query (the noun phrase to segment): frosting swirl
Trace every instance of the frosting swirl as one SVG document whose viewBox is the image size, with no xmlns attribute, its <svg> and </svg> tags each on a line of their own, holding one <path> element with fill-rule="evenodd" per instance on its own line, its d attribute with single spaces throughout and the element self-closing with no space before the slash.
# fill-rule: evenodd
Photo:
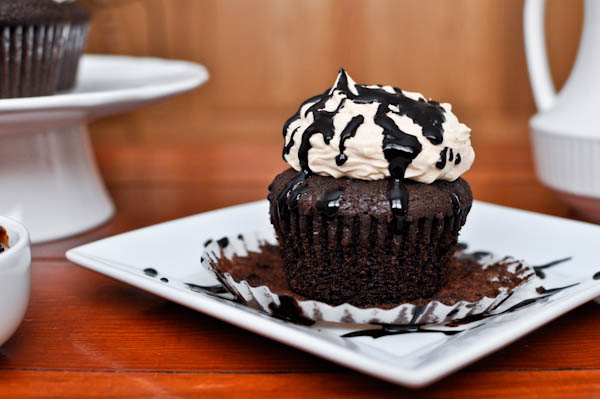
<svg viewBox="0 0 600 399">
<path fill-rule="evenodd" d="M 389 177 L 400 180 L 405 178 L 424 183 L 431 183 L 436 180 L 453 181 L 470 168 L 474 160 L 474 152 L 470 142 L 470 129 L 459 121 L 452 112 L 450 104 L 427 100 L 420 93 L 404 91 L 390 86 L 356 84 L 342 68 L 333 87 L 322 94 L 306 100 L 300 107 L 297 113 L 286 122 L 283 131 L 285 144 L 282 158 L 298 171 L 335 177 L 348 177 L 366 180 L 377 180 Z"/>
</svg>

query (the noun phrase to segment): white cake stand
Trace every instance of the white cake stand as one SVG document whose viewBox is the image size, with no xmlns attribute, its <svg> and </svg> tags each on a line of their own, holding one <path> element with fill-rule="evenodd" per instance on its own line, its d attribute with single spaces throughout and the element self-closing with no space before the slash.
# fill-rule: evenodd
<svg viewBox="0 0 600 399">
<path fill-rule="evenodd" d="M 86 55 L 82 58 L 77 86 L 74 90 L 49 96 L 0 100 L 0 214 L 22 221 L 29 228 L 33 243 L 59 239 L 87 230 L 106 222 L 114 213 L 114 206 L 99 175 L 88 137 L 87 124 L 91 119 L 125 112 L 157 100 L 196 88 L 208 79 L 208 73 L 203 66 L 188 62 L 146 58 Z"/>
</svg>

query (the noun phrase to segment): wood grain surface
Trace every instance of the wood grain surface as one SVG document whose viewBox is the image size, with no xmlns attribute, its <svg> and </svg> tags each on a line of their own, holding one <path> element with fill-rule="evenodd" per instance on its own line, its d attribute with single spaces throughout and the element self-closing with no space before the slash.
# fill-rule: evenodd
<svg viewBox="0 0 600 399">
<path fill-rule="evenodd" d="M 473 121 L 482 115 L 500 116 L 517 112 L 531 115 L 535 111 L 526 68 L 522 28 L 523 0 L 426 0 L 252 0 L 87 0 L 93 11 L 93 21 L 88 51 L 191 60 L 206 65 L 211 74 L 211 81 L 196 92 L 122 116 L 106 119 L 91 126 L 95 143 L 186 143 L 244 138 L 264 142 L 278 142 L 282 123 L 294 113 L 299 103 L 333 84 L 338 68 L 344 67 L 357 82 L 390 84 L 450 103 L 461 119 L 477 130 L 478 126 Z M 547 15 L 549 53 L 554 80 L 560 87 L 568 75 L 574 59 L 581 30 L 582 9 L 580 0 L 549 0 Z"/>
</svg>

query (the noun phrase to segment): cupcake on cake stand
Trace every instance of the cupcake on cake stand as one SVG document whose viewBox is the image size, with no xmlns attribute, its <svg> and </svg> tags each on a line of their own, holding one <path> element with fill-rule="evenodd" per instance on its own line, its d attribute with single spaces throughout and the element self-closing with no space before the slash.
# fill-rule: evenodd
<svg viewBox="0 0 600 399">
<path fill-rule="evenodd" d="M 188 62 L 117 56 L 86 55 L 81 60 L 78 83 L 74 90 L 50 96 L 7 99 L 0 100 L 0 214 L 19 220 L 29 228 L 33 243 L 63 238 L 88 230 L 111 219 L 115 209 L 99 174 L 88 137 L 87 124 L 90 120 L 131 110 L 157 100 L 194 89 L 206 81 L 209 75 L 203 66 Z"/>
</svg>

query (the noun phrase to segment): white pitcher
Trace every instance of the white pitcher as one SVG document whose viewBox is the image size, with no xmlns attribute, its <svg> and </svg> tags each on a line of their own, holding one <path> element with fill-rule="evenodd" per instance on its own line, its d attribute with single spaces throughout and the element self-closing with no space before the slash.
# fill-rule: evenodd
<svg viewBox="0 0 600 399">
<path fill-rule="evenodd" d="M 600 0 L 586 0 L 584 4 L 584 24 L 580 45 L 574 66 L 568 79 L 561 91 L 556 93 L 550 75 L 546 53 L 544 30 L 544 22 L 545 0 L 527 0 L 525 4 L 524 19 L 525 46 L 530 80 L 538 112 L 530 121 L 537 174 L 541 181 L 556 192 L 559 197 L 581 214 L 596 221 L 600 221 Z"/>
</svg>

